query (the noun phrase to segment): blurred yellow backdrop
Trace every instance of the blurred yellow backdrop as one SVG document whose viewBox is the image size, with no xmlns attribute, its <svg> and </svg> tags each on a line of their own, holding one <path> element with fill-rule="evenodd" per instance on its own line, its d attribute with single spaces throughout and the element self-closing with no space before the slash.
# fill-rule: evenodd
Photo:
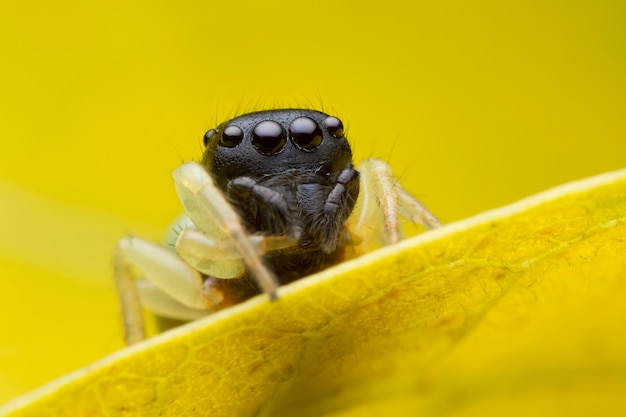
<svg viewBox="0 0 626 417">
<path fill-rule="evenodd" d="M 322 1 L 305 4 L 285 1 L 176 2 L 48 2 L 3 5 L 0 12 L 0 144 L 0 312 L 0 403 L 122 347 L 111 277 L 111 254 L 116 240 L 128 232 L 159 240 L 167 224 L 179 210 L 169 174 L 181 161 L 200 158 L 203 131 L 229 116 L 246 110 L 283 106 L 320 107 L 343 118 L 358 160 L 372 155 L 388 160 L 407 189 L 424 201 L 445 222 L 454 221 L 564 182 L 626 166 L 626 3 L 555 1 L 497 2 L 437 2 L 389 1 L 376 4 Z"/>
</svg>

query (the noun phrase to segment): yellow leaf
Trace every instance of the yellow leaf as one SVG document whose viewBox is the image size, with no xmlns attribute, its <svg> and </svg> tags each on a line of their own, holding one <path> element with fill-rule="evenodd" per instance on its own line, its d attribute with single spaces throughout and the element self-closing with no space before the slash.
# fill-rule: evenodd
<svg viewBox="0 0 626 417">
<path fill-rule="evenodd" d="M 0 410 L 2 416 L 278 416 L 477 415 L 622 415 L 626 410 L 626 338 L 622 334 L 626 317 L 626 169 L 569 184 L 505 207 L 429 232 L 281 288 L 279 301 L 271 304 L 264 295 L 123 350 L 10 403 Z"/>
</svg>

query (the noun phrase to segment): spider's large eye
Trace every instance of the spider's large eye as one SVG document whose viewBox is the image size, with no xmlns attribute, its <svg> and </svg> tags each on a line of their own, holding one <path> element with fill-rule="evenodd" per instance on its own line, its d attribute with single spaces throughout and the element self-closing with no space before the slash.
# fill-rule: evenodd
<svg viewBox="0 0 626 417">
<path fill-rule="evenodd" d="M 299 117 L 292 121 L 289 127 L 291 137 L 295 145 L 300 149 L 306 151 L 313 151 L 321 144 L 323 135 L 321 130 L 315 121 L 307 117 Z"/>
<path fill-rule="evenodd" d="M 332 116 L 328 116 L 324 121 L 324 123 L 329 133 L 334 137 L 339 137 L 343 136 L 344 132 L 344 127 L 342 121 L 337 118 Z"/>
<path fill-rule="evenodd" d="M 243 132 L 241 128 L 237 126 L 232 125 L 225 128 L 220 138 L 220 144 L 225 147 L 232 148 L 238 145 L 242 141 L 243 137 Z"/>
<path fill-rule="evenodd" d="M 283 148 L 286 142 L 286 135 L 281 125 L 274 121 L 262 121 L 254 129 L 252 135 L 252 143 L 261 154 L 272 155 L 279 153 Z"/>
<path fill-rule="evenodd" d="M 204 142 L 204 146 L 206 147 L 213 136 L 215 135 L 216 131 L 215 129 L 211 129 L 205 133 L 203 141 Z"/>
</svg>

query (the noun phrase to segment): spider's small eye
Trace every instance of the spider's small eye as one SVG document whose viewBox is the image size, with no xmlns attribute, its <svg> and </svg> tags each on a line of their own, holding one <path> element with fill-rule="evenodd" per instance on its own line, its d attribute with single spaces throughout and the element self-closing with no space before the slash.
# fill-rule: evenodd
<svg viewBox="0 0 626 417">
<path fill-rule="evenodd" d="M 279 153 L 283 148 L 286 142 L 286 135 L 281 125 L 274 121 L 263 121 L 256 125 L 252 134 L 252 143 L 261 154 L 272 155 Z"/>
<path fill-rule="evenodd" d="M 243 137 L 243 132 L 241 128 L 237 126 L 232 125 L 225 128 L 220 138 L 220 144 L 225 147 L 232 148 L 238 145 L 242 141 Z"/>
<path fill-rule="evenodd" d="M 215 129 L 211 129 L 205 133 L 203 141 L 204 142 L 204 146 L 206 147 L 213 136 L 215 135 L 216 131 Z"/>
<path fill-rule="evenodd" d="M 307 117 L 299 117 L 292 121 L 289 127 L 291 137 L 295 145 L 300 149 L 306 151 L 313 151 L 321 144 L 323 135 L 321 130 L 315 121 Z"/>
<path fill-rule="evenodd" d="M 342 121 L 337 118 L 332 116 L 328 116 L 324 121 L 324 123 L 329 133 L 334 137 L 339 137 L 343 136 L 344 132 L 344 127 Z"/>
</svg>

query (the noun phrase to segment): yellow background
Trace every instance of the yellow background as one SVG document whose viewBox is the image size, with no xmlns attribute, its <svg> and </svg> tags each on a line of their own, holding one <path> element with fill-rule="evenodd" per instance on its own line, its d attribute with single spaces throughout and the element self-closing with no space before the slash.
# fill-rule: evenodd
<svg viewBox="0 0 626 417">
<path fill-rule="evenodd" d="M 200 158 L 202 133 L 228 116 L 245 110 L 294 105 L 321 107 L 345 120 L 357 160 L 371 155 L 389 160 L 404 185 L 448 223 L 567 181 L 625 166 L 626 144 L 626 4 L 622 2 L 436 2 L 388 1 L 373 5 L 361 2 L 203 2 L 65 2 L 33 3 L 0 7 L 0 283 L 0 403 L 122 347 L 112 283 L 111 253 L 117 239 L 128 232 L 159 240 L 168 222 L 179 210 L 169 174 L 181 161 Z"/>
</svg>

